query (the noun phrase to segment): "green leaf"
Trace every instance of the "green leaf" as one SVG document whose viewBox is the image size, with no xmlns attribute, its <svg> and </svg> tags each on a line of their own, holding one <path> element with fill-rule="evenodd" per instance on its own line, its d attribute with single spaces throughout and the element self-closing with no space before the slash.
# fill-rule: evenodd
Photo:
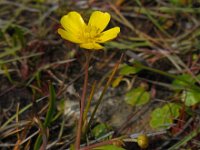
<svg viewBox="0 0 200 150">
<path fill-rule="evenodd" d="M 50 84 L 49 89 L 50 93 L 49 104 L 48 112 L 47 113 L 44 124 L 45 127 L 48 127 L 51 122 L 52 121 L 54 112 L 56 107 L 55 108 L 56 94 L 54 88 L 52 84 Z"/>
<path fill-rule="evenodd" d="M 75 150 L 75 148 L 74 144 L 71 144 L 70 146 L 70 150 Z"/>
<path fill-rule="evenodd" d="M 134 67 L 126 65 L 122 67 L 119 72 L 120 75 L 126 75 L 135 74 L 142 70 L 140 67 Z"/>
<path fill-rule="evenodd" d="M 178 118 L 180 113 L 179 112 L 179 111 L 181 107 L 180 105 L 173 103 L 169 103 L 165 104 L 162 108 L 156 108 L 151 114 L 150 126 L 153 128 L 157 128 L 158 129 L 163 128 L 165 129 L 170 127 L 170 123 L 171 124 L 173 123 L 173 119 L 174 119 Z"/>
<path fill-rule="evenodd" d="M 180 5 L 181 4 L 181 0 L 170 0 L 171 3 L 176 5 Z"/>
<path fill-rule="evenodd" d="M 0 29 L 0 39 L 4 38 L 3 37 L 3 33 Z"/>
<path fill-rule="evenodd" d="M 56 107 L 55 106 L 56 96 L 54 88 L 52 84 L 50 84 L 49 87 L 50 94 L 49 101 L 49 105 L 45 120 L 45 122 L 43 124 L 44 128 L 50 127 L 49 126 L 50 124 L 53 119 L 53 115 Z M 40 147 L 42 142 L 42 138 L 41 133 L 37 138 L 35 143 L 34 146 L 34 150 L 39 150 Z"/>
<path fill-rule="evenodd" d="M 173 84 L 176 90 L 179 89 L 183 90 L 182 94 L 181 96 L 181 100 L 185 103 L 186 106 L 191 106 L 196 104 L 200 102 L 200 91 L 195 89 L 196 90 L 189 89 L 186 91 L 182 89 L 184 89 L 184 87 L 188 87 L 189 83 L 190 85 L 195 85 L 196 81 L 191 75 L 187 74 L 183 74 L 177 77 L 182 80 L 179 80 L 177 79 L 173 81 L 172 86 Z M 199 80 L 200 78 L 200 74 L 195 77 Z M 187 81 L 188 83 L 187 83 L 183 81 Z"/>
<path fill-rule="evenodd" d="M 179 76 L 178 75 L 178 79 L 175 79 L 172 83 L 173 86 L 174 84 L 175 88 L 176 89 L 180 89 L 181 88 L 182 90 L 183 87 L 187 87 L 188 85 L 189 84 L 183 81 L 186 81 L 190 83 L 190 84 L 194 84 L 195 82 L 195 80 L 191 75 L 187 74 L 183 74 Z"/>
<path fill-rule="evenodd" d="M 145 104 L 150 100 L 150 96 L 149 92 L 145 91 L 146 90 L 142 87 L 138 87 L 138 88 L 133 89 L 127 93 L 126 93 L 125 97 L 125 101 L 126 103 L 131 105 L 133 106 L 137 105 L 135 106 L 140 106 Z"/>
<path fill-rule="evenodd" d="M 100 123 L 102 124 L 99 124 L 92 129 L 92 134 L 96 139 L 104 135 L 108 132 L 108 126 L 106 124 Z"/>
<path fill-rule="evenodd" d="M 196 77 L 199 81 L 200 79 L 200 75 L 199 73 Z"/>
<path fill-rule="evenodd" d="M 125 41 L 116 42 L 112 41 L 111 42 L 107 42 L 104 44 L 107 49 L 115 48 L 123 50 L 129 49 L 130 50 L 135 50 L 136 47 L 140 47 L 149 46 L 151 45 L 149 42 L 145 41 L 129 42 Z"/>
<path fill-rule="evenodd" d="M 112 145 L 104 145 L 106 146 L 102 146 L 94 148 L 93 150 L 126 150 L 123 148 Z"/>
<path fill-rule="evenodd" d="M 44 3 L 46 1 L 44 0 L 35 0 L 35 2 L 40 3 Z"/>
<path fill-rule="evenodd" d="M 200 102 L 200 92 L 199 91 L 191 90 L 189 91 L 183 91 L 182 96 L 182 100 L 185 104 L 187 106 L 191 106 L 196 104 Z"/>
<path fill-rule="evenodd" d="M 10 48 L 8 47 L 4 49 L 5 51 L 0 53 L 0 58 L 1 58 L 11 55 L 16 55 L 14 54 L 22 48 L 18 45 L 19 46 L 17 46 Z M 2 64 L 3 64 L 3 63 L 2 62 Z"/>
<path fill-rule="evenodd" d="M 115 88 L 118 86 L 119 86 L 119 85 L 123 78 L 123 76 L 120 76 L 116 78 L 112 83 L 112 87 Z"/>
<path fill-rule="evenodd" d="M 18 43 L 21 44 L 22 48 L 23 46 L 24 48 L 25 44 L 24 31 L 20 28 L 16 26 L 15 28 L 14 26 L 15 34 L 13 36 L 14 40 L 15 38 L 16 44 Z"/>
<path fill-rule="evenodd" d="M 65 109 L 65 104 L 66 100 L 64 99 L 61 100 L 60 99 L 57 105 L 57 109 L 61 112 L 64 113 Z"/>
<path fill-rule="evenodd" d="M 190 6 L 192 4 L 192 0 L 170 0 L 171 3 L 178 6 Z"/>
</svg>

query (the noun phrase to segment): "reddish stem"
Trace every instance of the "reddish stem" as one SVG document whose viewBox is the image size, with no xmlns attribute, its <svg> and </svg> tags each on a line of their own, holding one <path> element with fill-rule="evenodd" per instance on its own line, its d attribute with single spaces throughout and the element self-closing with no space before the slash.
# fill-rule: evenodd
<svg viewBox="0 0 200 150">
<path fill-rule="evenodd" d="M 80 112 L 80 116 L 78 124 L 77 134 L 75 144 L 75 149 L 77 150 L 81 149 L 80 148 L 81 134 L 82 130 L 83 116 L 85 103 L 85 99 L 87 90 L 88 76 L 88 70 L 89 66 L 90 54 L 89 52 L 86 52 L 86 61 L 85 72 L 85 76 L 84 81 L 83 90 L 81 98 Z"/>
</svg>

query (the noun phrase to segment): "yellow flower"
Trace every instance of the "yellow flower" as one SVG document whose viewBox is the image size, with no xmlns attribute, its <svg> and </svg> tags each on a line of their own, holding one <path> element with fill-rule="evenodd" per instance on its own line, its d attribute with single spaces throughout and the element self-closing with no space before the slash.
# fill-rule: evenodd
<svg viewBox="0 0 200 150">
<path fill-rule="evenodd" d="M 62 17 L 60 21 L 63 28 L 58 28 L 58 32 L 63 39 L 79 44 L 81 48 L 89 49 L 94 50 L 103 49 L 103 46 L 98 43 L 103 43 L 113 39 L 117 37 L 118 33 L 120 32 L 120 28 L 119 27 L 115 27 L 103 32 L 110 20 L 110 14 L 105 12 L 106 13 L 99 11 L 94 11 L 90 17 L 88 24 L 85 24 L 85 23 L 80 14 L 74 11 L 72 11 Z"/>
</svg>

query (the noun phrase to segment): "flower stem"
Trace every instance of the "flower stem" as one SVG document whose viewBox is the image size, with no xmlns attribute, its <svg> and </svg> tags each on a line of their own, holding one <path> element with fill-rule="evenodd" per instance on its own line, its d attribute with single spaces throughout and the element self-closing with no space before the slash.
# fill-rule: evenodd
<svg viewBox="0 0 200 150">
<path fill-rule="evenodd" d="M 82 130 L 83 116 L 85 103 L 85 99 L 87 90 L 88 76 L 88 72 L 90 57 L 90 52 L 86 51 L 85 50 L 86 54 L 86 60 L 85 71 L 85 75 L 83 88 L 80 105 L 80 117 L 78 122 L 78 126 L 76 138 L 75 145 L 75 150 L 79 150 L 80 148 L 81 134 Z"/>
</svg>

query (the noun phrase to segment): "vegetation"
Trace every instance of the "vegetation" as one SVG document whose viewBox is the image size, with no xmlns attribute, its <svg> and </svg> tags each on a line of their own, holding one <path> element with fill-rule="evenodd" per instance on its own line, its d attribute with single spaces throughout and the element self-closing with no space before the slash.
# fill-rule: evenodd
<svg viewBox="0 0 200 150">
<path fill-rule="evenodd" d="M 11 149 L 18 150 L 23 149 L 38 150 L 53 149 L 88 150 L 92 149 L 96 150 L 163 149 L 199 149 L 200 123 L 199 111 L 200 93 L 200 44 L 200 0 L 172 0 L 168 1 L 132 0 L 128 1 L 122 0 L 103 1 L 93 0 L 0 0 L 0 11 L 0 149 Z M 71 15 L 72 22 L 68 21 Z M 78 19 L 80 23 L 76 24 Z"/>
</svg>

